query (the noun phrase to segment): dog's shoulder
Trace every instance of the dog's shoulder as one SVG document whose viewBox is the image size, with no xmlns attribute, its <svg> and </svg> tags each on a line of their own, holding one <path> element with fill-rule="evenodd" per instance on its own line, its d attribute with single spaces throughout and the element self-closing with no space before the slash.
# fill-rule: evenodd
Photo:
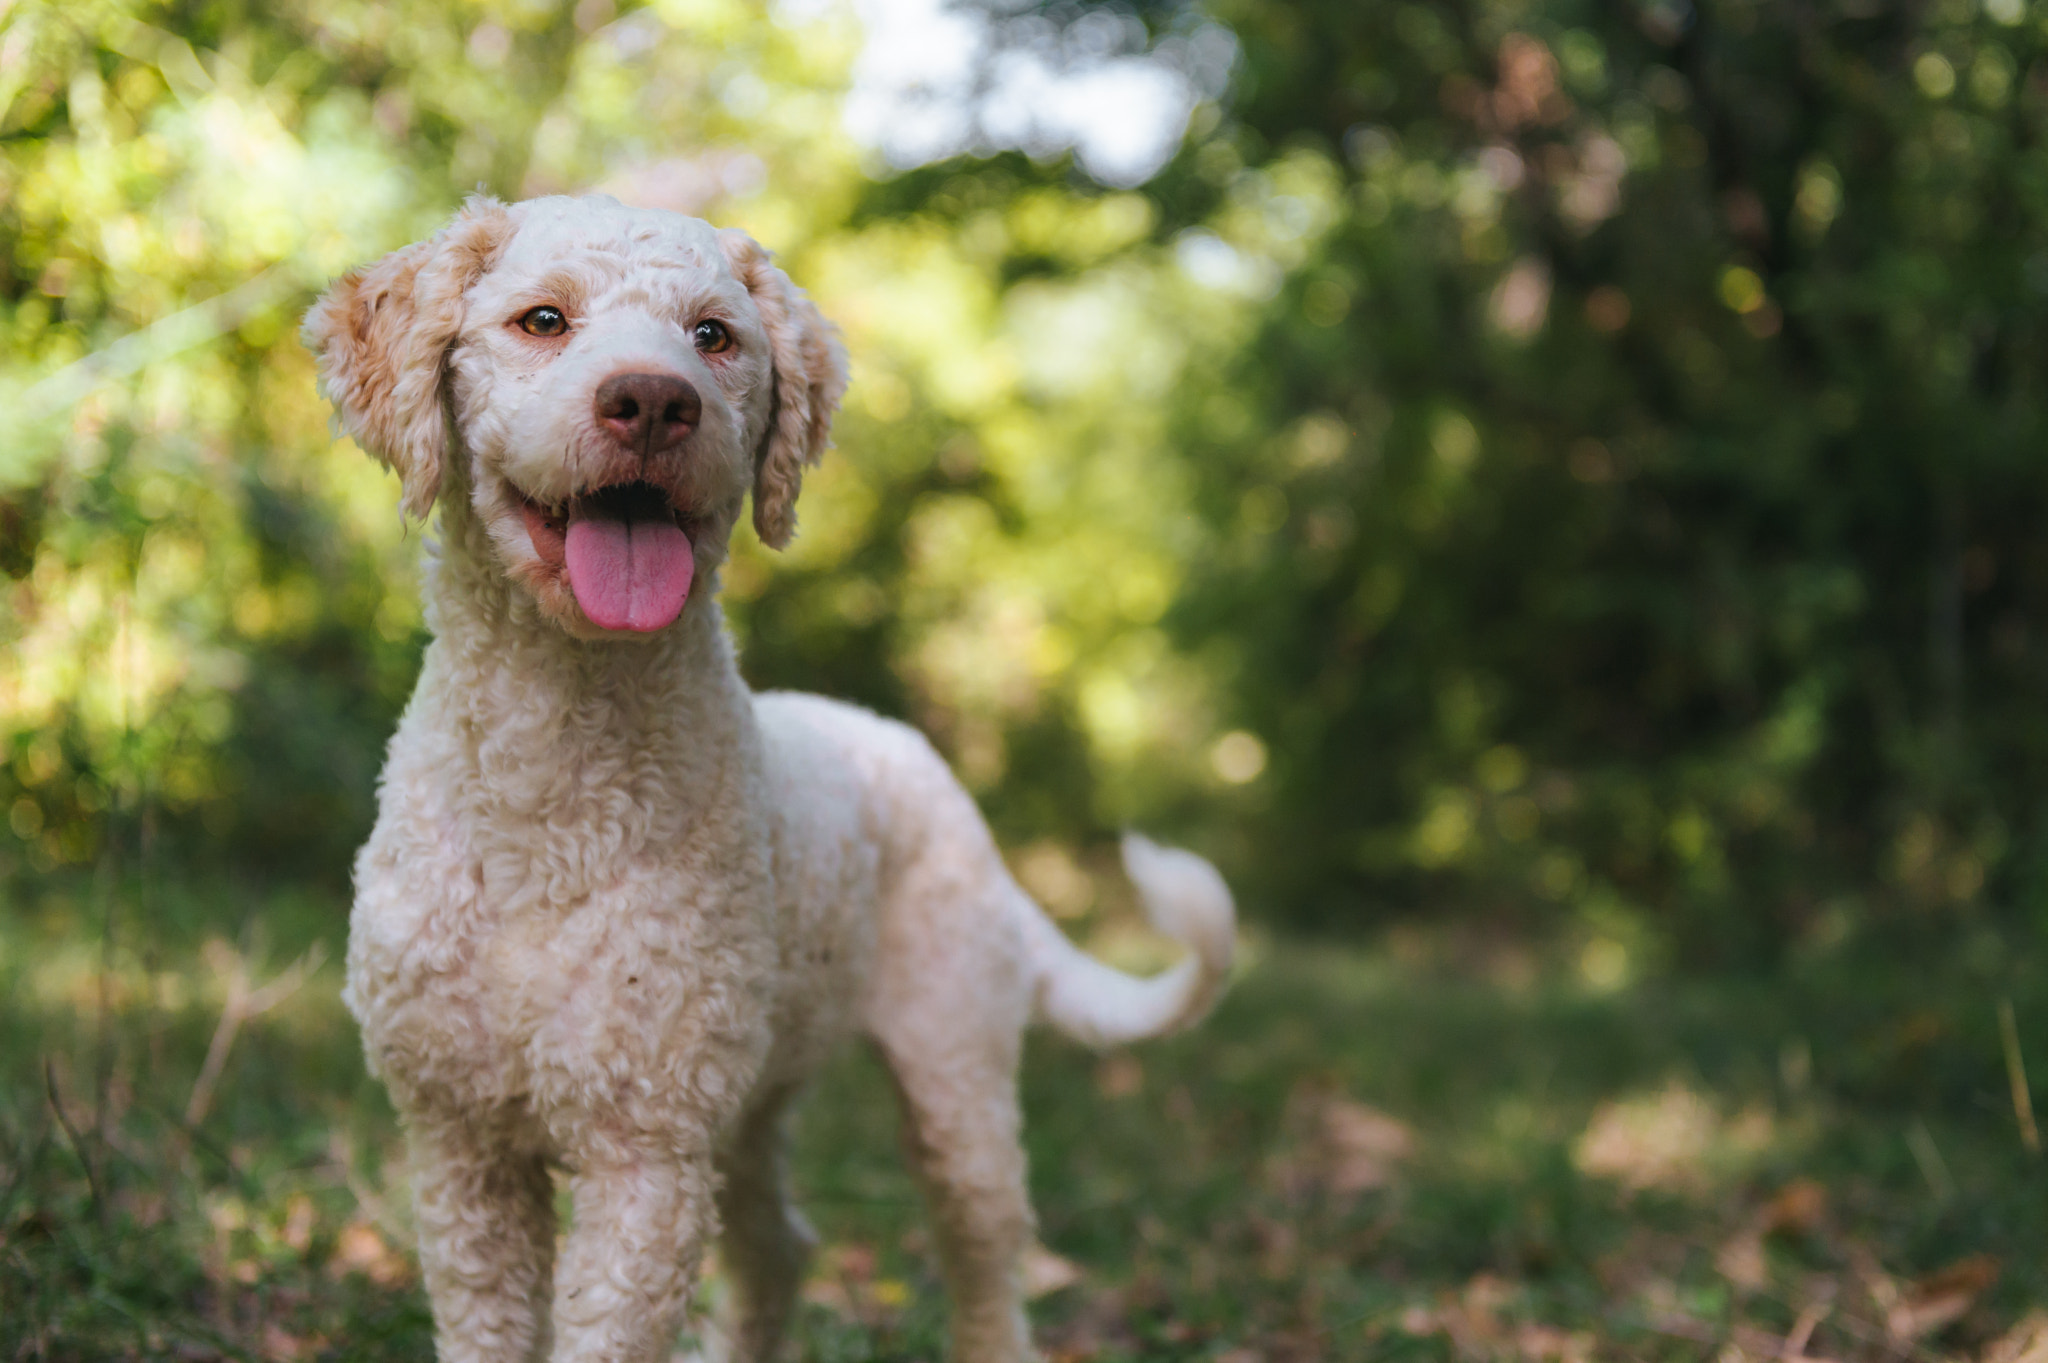
<svg viewBox="0 0 2048 1363">
<path fill-rule="evenodd" d="M 880 765 L 927 765 L 934 762 L 943 763 L 923 734 L 907 724 L 885 717 L 856 704 L 807 693 L 774 691 L 755 695 L 756 715 L 771 748 L 783 748 L 789 756 L 812 764 L 821 758 L 868 768 Z"/>
</svg>

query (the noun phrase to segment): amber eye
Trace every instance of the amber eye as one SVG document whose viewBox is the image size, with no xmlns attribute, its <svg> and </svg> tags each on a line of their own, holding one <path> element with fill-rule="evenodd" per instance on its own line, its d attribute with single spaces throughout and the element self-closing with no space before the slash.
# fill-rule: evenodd
<svg viewBox="0 0 2048 1363">
<path fill-rule="evenodd" d="M 568 329 L 568 321 L 561 310 L 551 305 L 543 305 L 532 309 L 520 317 L 518 324 L 526 333 L 538 337 L 554 337 L 564 334 Z"/>
<path fill-rule="evenodd" d="M 706 319 L 699 322 L 693 330 L 693 339 L 696 346 L 702 352 L 715 354 L 729 350 L 734 344 L 733 338 L 727 326 L 716 319 Z"/>
</svg>

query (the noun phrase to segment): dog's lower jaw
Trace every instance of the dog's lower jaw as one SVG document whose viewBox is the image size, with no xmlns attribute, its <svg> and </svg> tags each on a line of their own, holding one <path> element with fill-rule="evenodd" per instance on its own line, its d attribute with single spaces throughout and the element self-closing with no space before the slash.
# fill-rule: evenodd
<svg viewBox="0 0 2048 1363">
<path fill-rule="evenodd" d="M 558 573 L 565 569 L 567 560 L 566 547 L 567 521 L 566 514 L 545 508 L 528 498 L 521 497 L 520 506 L 531 546 L 541 565 Z"/>
<path fill-rule="evenodd" d="M 714 613 L 702 609 L 715 594 L 727 533 L 716 520 L 693 522 L 694 582 L 676 621 L 653 631 L 607 630 L 585 616 L 569 583 L 565 554 L 551 554 L 542 544 L 548 532 L 546 512 L 529 506 L 508 484 L 494 482 L 479 506 L 464 489 L 442 498 L 440 552 L 429 560 L 424 585 L 430 628 L 440 635 L 442 619 L 453 624 L 466 616 L 516 624 L 584 645 L 610 643 L 644 646 L 673 636 L 691 617 Z"/>
</svg>

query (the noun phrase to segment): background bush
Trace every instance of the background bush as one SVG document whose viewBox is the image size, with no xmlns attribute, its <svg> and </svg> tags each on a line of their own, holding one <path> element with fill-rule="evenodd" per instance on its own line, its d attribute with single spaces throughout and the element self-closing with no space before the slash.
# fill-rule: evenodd
<svg viewBox="0 0 2048 1363">
<path fill-rule="evenodd" d="M 1416 911 L 1468 913 L 1578 943 L 1595 973 L 1934 942 L 1995 960 L 2035 924 L 2044 887 L 2041 400 L 2048 284 L 2048 15 L 2024 0 L 1919 4 L 1228 1 L 990 7 L 991 48 L 1078 62 L 1120 54 L 1215 71 L 1169 164 L 1134 189 L 1098 183 L 1068 156 L 979 151 L 896 172 L 840 130 L 862 31 L 842 10 L 691 3 L 105 3 L 13 4 L 0 23 L 0 371 L 12 432 L 0 459 L 2 859 L 21 877 L 139 857 L 338 885 L 369 817 L 376 764 L 422 645 L 411 567 L 424 534 L 399 523 L 389 478 L 332 434 L 294 320 L 327 277 L 425 233 L 478 183 L 503 196 L 598 187 L 753 230 L 846 328 L 856 372 L 835 455 L 807 491 L 801 540 L 782 557 L 745 544 L 725 580 L 752 679 L 851 696 L 925 726 L 980 795 L 1041 894 L 1086 908 L 1112 831 L 1134 821 L 1215 852 L 1264 920 L 1340 932 Z"/>
</svg>

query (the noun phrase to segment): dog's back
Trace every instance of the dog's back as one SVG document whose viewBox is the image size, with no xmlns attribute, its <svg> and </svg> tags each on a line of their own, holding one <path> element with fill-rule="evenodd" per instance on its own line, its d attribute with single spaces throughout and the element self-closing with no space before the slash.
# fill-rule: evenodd
<svg viewBox="0 0 2048 1363">
<path fill-rule="evenodd" d="M 1135 980 L 1078 952 L 1011 877 L 977 806 L 921 732 L 856 706 L 801 693 L 768 693 L 755 698 L 779 822 L 778 879 L 786 861 L 795 880 L 783 886 L 784 912 L 815 945 L 807 958 L 821 967 L 842 952 L 863 981 L 861 1018 L 871 1030 L 887 1028 L 899 986 L 926 992 L 932 972 L 976 982 L 976 1008 L 1009 1028 L 1037 1019 L 1088 1045 L 1117 1045 L 1186 1026 L 1208 1010 L 1228 977 L 1234 943 L 1234 908 L 1219 876 L 1200 858 L 1132 837 L 1124 844 L 1125 865 L 1155 926 L 1191 949 L 1183 965 L 1150 980 Z M 865 953 L 879 938 L 890 968 L 871 980 Z"/>
</svg>

